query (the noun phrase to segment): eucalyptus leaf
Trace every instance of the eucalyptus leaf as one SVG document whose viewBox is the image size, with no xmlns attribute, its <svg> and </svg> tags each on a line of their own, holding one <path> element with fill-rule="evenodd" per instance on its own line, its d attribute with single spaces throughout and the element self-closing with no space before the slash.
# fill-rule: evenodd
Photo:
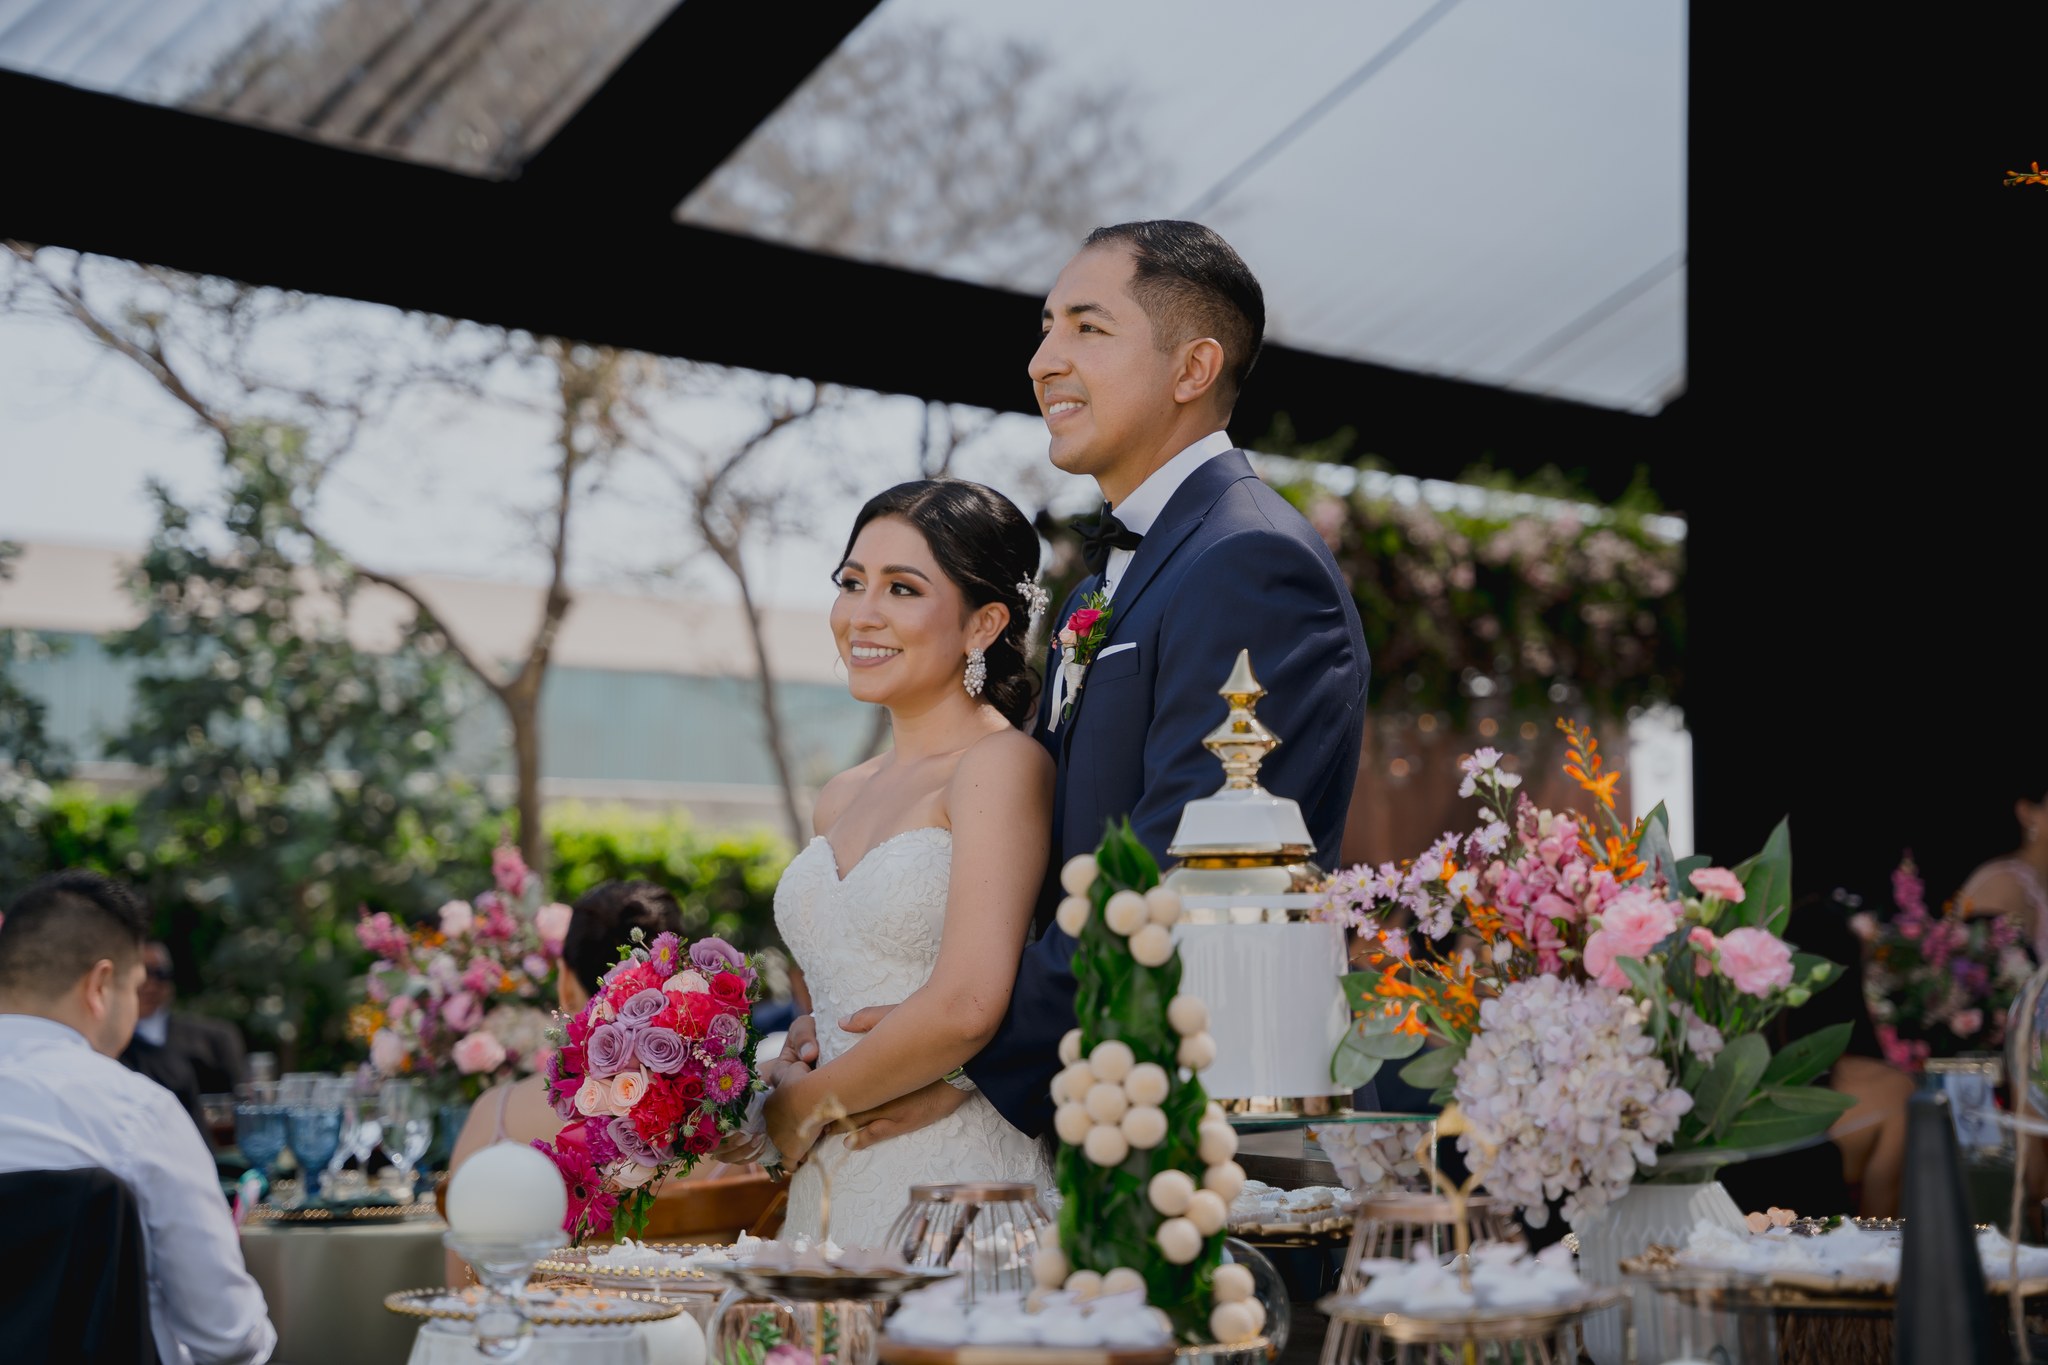
<svg viewBox="0 0 2048 1365">
<path fill-rule="evenodd" d="M 1742 904 L 1730 907 L 1737 917 L 1729 927 L 1753 925 L 1781 935 L 1790 909 L 1792 868 L 1788 819 L 1784 819 L 1774 828 L 1763 849 L 1733 870 L 1744 885 L 1745 898 Z"/>
<path fill-rule="evenodd" d="M 1789 1087 L 1762 1086 L 1757 1092 L 1760 1103 L 1768 1103 L 1787 1113 L 1804 1115 L 1825 1114 L 1832 1120 L 1855 1106 L 1855 1097 L 1824 1087 L 1804 1085 Z"/>
<path fill-rule="evenodd" d="M 1693 1126 L 1710 1137 L 1720 1138 L 1742 1109 L 1771 1060 L 1768 1047 L 1761 1035 L 1751 1032 L 1728 1041 L 1693 1094 L 1694 1107 L 1688 1118 Z"/>
<path fill-rule="evenodd" d="M 1659 802 L 1646 816 L 1641 836 L 1637 845 L 1637 854 L 1648 867 L 1653 878 L 1660 878 L 1675 887 L 1677 883 L 1677 860 L 1670 842 L 1668 824 L 1668 814 L 1663 803 Z"/>
<path fill-rule="evenodd" d="M 1386 1061 L 1362 1047 L 1359 1034 L 1354 1030 L 1347 1033 L 1333 1053 L 1331 1063 L 1331 1080 L 1333 1084 L 1347 1090 L 1356 1090 L 1373 1081 Z"/>
<path fill-rule="evenodd" d="M 1376 1002 L 1376 993 L 1381 977 L 1379 972 L 1367 969 L 1361 969 L 1342 976 L 1341 980 L 1350 1009 L 1355 1014 L 1366 1012 L 1371 1004 Z"/>
<path fill-rule="evenodd" d="M 1452 1083 L 1455 1067 L 1465 1054 L 1470 1043 L 1463 1040 L 1428 1050 L 1399 1071 L 1400 1079 L 1417 1089 L 1433 1091 Z"/>
<path fill-rule="evenodd" d="M 1746 1112 L 1723 1133 L 1714 1145 L 1731 1151 L 1756 1152 L 1818 1138 L 1825 1133 L 1838 1115 L 1814 1112 L 1792 1112 L 1770 1103 L 1759 1103 Z"/>
<path fill-rule="evenodd" d="M 1770 1059 L 1758 1082 L 1765 1087 L 1788 1088 L 1806 1085 L 1828 1070 L 1840 1056 L 1849 1039 L 1853 1025 L 1846 1022 L 1824 1028 L 1790 1043 Z"/>
<path fill-rule="evenodd" d="M 1690 880 L 1693 873 L 1713 865 L 1711 855 L 1696 854 L 1678 859 L 1677 872 L 1681 888 L 1688 891 L 1692 889 Z"/>
</svg>

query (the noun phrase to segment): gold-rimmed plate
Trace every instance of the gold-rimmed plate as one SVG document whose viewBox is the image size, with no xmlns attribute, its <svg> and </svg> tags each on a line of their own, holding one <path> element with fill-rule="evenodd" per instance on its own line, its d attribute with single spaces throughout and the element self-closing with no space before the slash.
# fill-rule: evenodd
<svg viewBox="0 0 2048 1365">
<path fill-rule="evenodd" d="M 592 1255 L 607 1248 L 565 1247 L 551 1252 L 534 1266 L 536 1273 L 585 1281 L 598 1287 L 626 1291 L 657 1286 L 677 1287 L 698 1286 L 714 1291 L 722 1288 L 722 1282 L 713 1279 L 707 1270 L 694 1267 L 607 1265 L 592 1260 Z M 661 1254 L 685 1257 L 708 1252 L 730 1252 L 730 1247 L 708 1244 L 647 1243 L 642 1245 L 645 1250 Z"/>
<path fill-rule="evenodd" d="M 563 1288 L 530 1290 L 522 1296 L 522 1313 L 528 1322 L 542 1326 L 622 1325 L 662 1321 L 682 1314 L 683 1305 L 649 1295 L 601 1291 L 572 1286 Z M 426 1288 L 403 1291 L 386 1296 L 384 1306 L 393 1314 L 426 1320 L 475 1321 L 485 1297 L 482 1291 L 473 1289 L 458 1292 L 445 1288 Z"/>
<path fill-rule="evenodd" d="M 260 1205 L 248 1214 L 245 1220 L 246 1225 L 316 1226 L 342 1227 L 397 1223 L 439 1217 L 435 1201 L 430 1198 L 408 1202 L 362 1201 L 336 1204 L 314 1203 L 296 1207 Z"/>
</svg>

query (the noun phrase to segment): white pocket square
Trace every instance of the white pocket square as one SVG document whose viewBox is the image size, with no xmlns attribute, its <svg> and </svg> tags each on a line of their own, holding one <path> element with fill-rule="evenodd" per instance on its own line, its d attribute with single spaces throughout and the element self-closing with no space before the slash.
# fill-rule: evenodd
<svg viewBox="0 0 2048 1365">
<path fill-rule="evenodd" d="M 1126 642 L 1103 648 L 1094 657 L 1094 662 L 1137 647 L 1136 642 Z"/>
</svg>

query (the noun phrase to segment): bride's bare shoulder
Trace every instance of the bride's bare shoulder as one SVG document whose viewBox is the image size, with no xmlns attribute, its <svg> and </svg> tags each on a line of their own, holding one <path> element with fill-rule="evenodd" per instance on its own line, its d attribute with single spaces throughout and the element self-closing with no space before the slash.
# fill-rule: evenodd
<svg viewBox="0 0 2048 1365">
<path fill-rule="evenodd" d="M 1016 728 L 1006 727 L 981 737 L 963 751 L 953 776 L 952 785 L 957 788 L 963 781 L 971 782 L 986 779 L 1013 781 L 1037 779 L 1050 783 L 1054 770 L 1053 759 L 1041 743 Z"/>
<path fill-rule="evenodd" d="M 823 835 L 849 807 L 857 794 L 875 774 L 888 755 L 882 753 L 829 779 L 819 791 L 813 807 L 813 834 Z"/>
</svg>

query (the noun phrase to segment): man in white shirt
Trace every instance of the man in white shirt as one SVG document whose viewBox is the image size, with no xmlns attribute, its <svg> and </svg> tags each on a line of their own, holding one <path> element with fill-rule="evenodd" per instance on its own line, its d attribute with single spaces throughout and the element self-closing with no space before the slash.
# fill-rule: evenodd
<svg viewBox="0 0 2048 1365">
<path fill-rule="evenodd" d="M 137 1024 L 148 920 L 131 892 L 98 874 L 74 871 L 46 877 L 16 900 L 0 923 L 0 1172 L 100 1168 L 126 1183 L 140 1207 L 155 1339 L 162 1365 L 255 1365 L 268 1359 L 277 1339 L 259 1288 L 247 1272 L 210 1153 L 171 1092 L 116 1062 Z"/>
</svg>

